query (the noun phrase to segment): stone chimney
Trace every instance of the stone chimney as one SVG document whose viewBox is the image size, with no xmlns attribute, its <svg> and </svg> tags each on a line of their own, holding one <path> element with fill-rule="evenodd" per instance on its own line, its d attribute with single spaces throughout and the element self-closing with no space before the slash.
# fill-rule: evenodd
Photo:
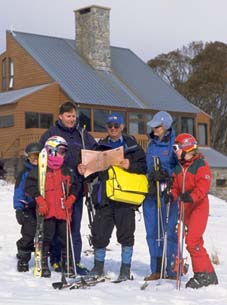
<svg viewBox="0 0 227 305">
<path fill-rule="evenodd" d="M 94 68 L 98 70 L 111 71 L 110 41 L 109 16 L 110 8 L 93 5 L 75 11 L 76 37 L 76 49 L 80 55 L 84 57 L 89 64 Z"/>
</svg>

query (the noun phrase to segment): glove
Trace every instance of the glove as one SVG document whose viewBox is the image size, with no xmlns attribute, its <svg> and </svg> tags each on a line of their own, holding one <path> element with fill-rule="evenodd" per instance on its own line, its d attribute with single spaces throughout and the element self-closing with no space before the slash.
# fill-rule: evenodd
<svg viewBox="0 0 227 305">
<path fill-rule="evenodd" d="M 64 204 L 67 209 L 70 209 L 75 201 L 76 200 L 76 196 L 75 196 L 71 194 L 65 201 Z"/>
<path fill-rule="evenodd" d="M 148 180 L 155 181 L 155 182 L 158 181 L 164 180 L 170 177 L 169 176 L 169 175 L 167 171 L 163 169 L 160 170 L 154 171 L 152 171 L 148 176 Z"/>
<path fill-rule="evenodd" d="M 24 211 L 20 209 L 16 210 L 16 217 L 18 224 L 23 225 L 24 223 Z"/>
<path fill-rule="evenodd" d="M 157 187 L 155 181 L 149 180 L 148 189 L 148 194 L 152 197 L 156 197 L 157 191 Z"/>
<path fill-rule="evenodd" d="M 164 203 L 166 204 L 170 203 L 174 201 L 174 198 L 172 194 L 170 193 L 165 192 L 164 195 Z"/>
<path fill-rule="evenodd" d="M 38 210 L 40 215 L 45 216 L 48 212 L 48 205 L 45 199 L 40 195 L 41 196 L 36 197 L 35 199 L 38 206 Z"/>
<path fill-rule="evenodd" d="M 180 196 L 181 201 L 191 203 L 193 203 L 193 200 L 190 194 L 190 191 L 185 191 L 187 192 L 182 193 Z"/>
</svg>

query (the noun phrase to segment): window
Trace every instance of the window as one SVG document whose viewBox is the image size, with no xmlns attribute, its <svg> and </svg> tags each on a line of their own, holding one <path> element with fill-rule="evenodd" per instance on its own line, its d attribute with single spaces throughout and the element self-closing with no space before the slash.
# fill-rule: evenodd
<svg viewBox="0 0 227 305">
<path fill-rule="evenodd" d="M 182 117 L 181 120 L 181 132 L 184 133 L 189 133 L 193 135 L 195 134 L 194 131 L 194 119 L 192 118 Z"/>
<path fill-rule="evenodd" d="M 199 145 L 206 145 L 208 144 L 207 137 L 207 124 L 199 124 L 198 127 L 198 137 Z"/>
<path fill-rule="evenodd" d="M 82 108 L 78 108 L 79 120 L 79 124 L 82 128 L 83 127 L 85 126 L 86 130 L 91 131 L 91 109 Z"/>
<path fill-rule="evenodd" d="M 25 127 L 26 129 L 31 128 L 44 128 L 46 129 L 52 126 L 53 124 L 53 116 L 52 114 L 38 113 L 30 112 L 26 112 L 25 115 Z"/>
<path fill-rule="evenodd" d="M 14 83 L 14 63 L 10 58 L 9 60 L 9 89 L 13 89 Z"/>
<path fill-rule="evenodd" d="M 98 109 L 94 109 L 94 131 L 97 132 L 106 132 L 106 119 L 109 113 L 109 111 L 108 110 Z"/>
<path fill-rule="evenodd" d="M 12 115 L 7 115 L 5 116 L 0 116 L 0 126 L 1 128 L 6 127 L 10 127 L 14 126 L 14 116 Z"/>
<path fill-rule="evenodd" d="M 7 58 L 3 59 L 2 64 L 2 90 L 6 90 L 7 89 L 6 84 L 6 59 Z"/>
<path fill-rule="evenodd" d="M 223 187 L 221 188 L 227 187 L 227 179 L 216 179 L 216 187 Z"/>
<path fill-rule="evenodd" d="M 145 115 L 144 113 L 140 113 L 133 112 L 129 113 L 129 133 L 132 134 L 144 134 L 146 129 L 145 126 Z"/>
</svg>

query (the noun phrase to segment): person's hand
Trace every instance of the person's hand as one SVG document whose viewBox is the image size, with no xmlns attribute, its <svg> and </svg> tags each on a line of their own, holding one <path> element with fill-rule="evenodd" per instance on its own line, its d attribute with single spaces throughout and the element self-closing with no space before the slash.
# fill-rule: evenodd
<svg viewBox="0 0 227 305">
<path fill-rule="evenodd" d="M 38 211 L 40 215 L 45 216 L 48 212 L 48 205 L 45 199 L 40 195 L 41 196 L 36 197 L 35 199 L 38 206 Z"/>
<path fill-rule="evenodd" d="M 24 223 L 24 211 L 20 209 L 16 210 L 16 217 L 18 224 L 23 225 Z"/>
<path fill-rule="evenodd" d="M 164 202 L 165 204 L 172 203 L 174 200 L 174 198 L 172 194 L 170 193 L 164 193 Z"/>
<path fill-rule="evenodd" d="M 185 191 L 187 192 L 181 193 L 180 197 L 181 201 L 188 203 L 192 203 L 193 201 L 192 197 L 191 196 L 189 191 Z"/>
<path fill-rule="evenodd" d="M 148 175 L 148 179 L 152 181 L 162 181 L 167 179 L 168 177 L 169 179 L 169 175 L 167 171 L 162 169 L 161 170 L 153 171 Z"/>
<path fill-rule="evenodd" d="M 120 162 L 119 166 L 122 168 L 127 170 L 128 168 L 129 170 L 130 163 L 129 159 L 124 159 Z"/>
<path fill-rule="evenodd" d="M 76 196 L 75 196 L 71 194 L 65 201 L 64 204 L 67 209 L 70 209 L 75 201 L 76 201 Z"/>
<path fill-rule="evenodd" d="M 84 175 L 86 171 L 87 168 L 86 165 L 85 165 L 81 163 L 79 165 L 78 163 L 77 169 L 80 175 Z"/>
</svg>

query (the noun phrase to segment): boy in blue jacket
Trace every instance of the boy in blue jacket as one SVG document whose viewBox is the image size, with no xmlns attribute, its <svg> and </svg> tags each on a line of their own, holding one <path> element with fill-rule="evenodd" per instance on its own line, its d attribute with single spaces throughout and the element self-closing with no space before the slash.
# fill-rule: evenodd
<svg viewBox="0 0 227 305">
<path fill-rule="evenodd" d="M 25 150 L 25 161 L 23 170 L 19 174 L 16 179 L 13 200 L 14 208 L 16 211 L 16 217 L 17 221 L 21 227 L 21 233 L 22 237 L 16 242 L 17 248 L 17 259 L 18 257 L 17 268 L 18 272 L 24 272 L 29 271 L 29 261 L 31 257 L 31 252 L 34 251 L 34 238 L 36 230 L 36 205 L 34 200 L 30 197 L 25 194 L 24 189 L 26 179 L 29 173 L 34 167 L 38 165 L 38 159 L 39 153 L 42 149 L 42 145 L 38 143 L 34 142 L 28 145 Z"/>
</svg>

